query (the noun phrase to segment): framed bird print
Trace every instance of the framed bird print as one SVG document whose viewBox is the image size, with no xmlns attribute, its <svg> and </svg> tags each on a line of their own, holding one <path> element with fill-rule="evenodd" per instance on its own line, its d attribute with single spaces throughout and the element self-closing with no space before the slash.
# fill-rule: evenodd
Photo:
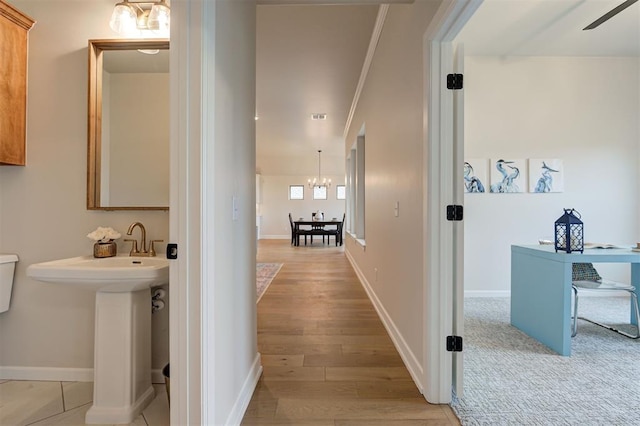
<svg viewBox="0 0 640 426">
<path fill-rule="evenodd" d="M 491 160 L 491 178 L 490 193 L 519 193 L 526 192 L 526 160 L 522 159 L 511 159 L 505 157 Z"/>
<path fill-rule="evenodd" d="M 564 180 L 563 161 L 559 159 L 529 159 L 529 191 L 533 193 L 556 193 L 564 191 Z"/>
</svg>

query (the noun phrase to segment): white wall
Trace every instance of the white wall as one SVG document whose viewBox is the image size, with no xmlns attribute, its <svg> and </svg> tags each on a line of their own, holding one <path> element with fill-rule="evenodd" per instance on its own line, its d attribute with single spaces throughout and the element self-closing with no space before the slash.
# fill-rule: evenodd
<svg viewBox="0 0 640 426">
<path fill-rule="evenodd" d="M 345 200 L 336 200 L 336 185 L 344 183 L 344 176 L 334 176 L 322 175 L 332 180 L 332 184 L 328 191 L 327 200 L 313 200 L 313 194 L 307 183 L 308 175 L 300 176 L 261 175 L 262 201 L 260 206 L 261 220 L 261 239 L 280 238 L 288 239 L 291 235 L 288 213 L 291 213 L 294 221 L 301 217 L 311 220 L 311 213 L 320 210 L 324 213 L 326 221 L 336 217 L 341 221 L 345 210 Z M 304 200 L 289 200 L 289 185 L 304 185 Z"/>
<path fill-rule="evenodd" d="M 347 251 L 359 272 L 377 299 L 410 370 L 415 373 L 422 368 L 424 329 L 423 265 L 424 261 L 423 242 L 424 235 L 423 222 L 423 68 L 422 37 L 441 2 L 427 2 L 419 1 L 409 5 L 391 5 L 377 49 L 345 143 L 345 154 L 349 152 L 361 128 L 366 125 L 365 158 L 365 226 L 366 248 L 362 248 L 351 236 L 346 238 Z M 399 202 L 399 217 L 394 216 L 395 202 Z"/>
<path fill-rule="evenodd" d="M 562 58 L 540 57 L 521 58 L 467 57 L 465 63 L 465 158 L 556 158 L 564 160 L 564 193 L 542 194 L 465 194 L 465 294 L 470 295 L 506 294 L 510 289 L 510 244 L 537 244 L 538 238 L 553 235 L 553 222 L 563 214 L 563 208 L 575 208 L 582 214 L 586 241 L 632 244 L 640 240 L 638 221 L 638 175 L 640 96 L 640 64 L 638 58 Z M 628 280 L 628 267 L 602 264 L 599 269 L 612 279 Z"/>
<path fill-rule="evenodd" d="M 202 401 L 207 412 L 203 419 L 206 424 L 238 424 L 261 372 L 257 347 L 255 236 L 255 107 L 256 9 L 254 1 L 219 1 L 208 11 L 215 12 L 215 35 L 209 34 L 215 41 L 215 62 L 207 61 L 205 69 L 207 91 L 203 95 L 213 116 L 204 114 L 205 132 L 201 141 L 203 149 L 203 189 L 208 193 L 202 197 L 205 203 L 203 213 L 211 216 L 203 221 L 203 251 L 208 280 L 202 283 L 204 317 L 208 321 L 204 324 L 203 343 L 203 379 L 213 399 Z M 237 218 L 233 217 L 233 197 L 238 207 Z"/>
<path fill-rule="evenodd" d="M 85 235 L 99 226 L 111 226 L 124 234 L 132 221 L 141 221 L 146 225 L 148 238 L 168 240 L 168 212 L 133 211 L 111 212 L 86 210 L 87 109 L 88 39 L 115 37 L 107 24 L 114 5 L 110 0 L 68 1 L 12 0 L 12 4 L 38 21 L 30 32 L 28 88 L 27 135 L 27 165 L 23 167 L 0 167 L 0 252 L 11 252 L 19 255 L 10 310 L 0 315 L 0 377 L 20 377 L 82 379 L 92 380 L 95 293 L 36 281 L 26 278 L 25 271 L 29 264 L 53 259 L 92 254 L 92 243 Z M 153 368 L 161 369 L 168 359 L 168 308 L 153 315 Z M 128 252 L 129 247 L 119 240 L 118 251 Z M 164 253 L 164 244 L 160 244 L 158 252 Z"/>
</svg>

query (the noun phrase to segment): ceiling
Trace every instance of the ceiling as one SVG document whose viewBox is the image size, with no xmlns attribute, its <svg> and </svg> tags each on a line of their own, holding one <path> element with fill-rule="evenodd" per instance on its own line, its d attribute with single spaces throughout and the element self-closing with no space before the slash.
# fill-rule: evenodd
<svg viewBox="0 0 640 426">
<path fill-rule="evenodd" d="M 379 5 L 295 6 L 258 5 L 257 18 L 256 97 L 257 112 L 256 137 L 258 167 L 262 173 L 278 173 L 269 169 L 289 170 L 280 174 L 315 173 L 318 163 L 318 150 L 322 150 L 323 174 L 344 174 L 344 133 L 346 121 L 351 107 L 377 16 Z M 310 118 L 313 113 L 327 114 L 326 120 L 314 121 Z"/>
<path fill-rule="evenodd" d="M 511 56 L 640 56 L 640 2 L 636 3 L 593 30 L 583 31 L 583 28 L 607 12 L 623 2 L 623 0 L 485 0 L 458 36 L 457 41 L 463 41 L 466 55 Z"/>
<path fill-rule="evenodd" d="M 322 174 L 344 174 L 344 130 L 377 16 L 379 6 L 374 4 L 320 6 L 299 4 L 318 0 L 259 0 L 257 15 L 256 100 L 257 105 L 256 138 L 258 171 L 270 174 L 314 174 L 318 165 L 318 150 L 322 150 Z M 640 1 L 594 30 L 582 31 L 584 27 L 624 0 L 485 0 L 457 38 L 464 43 L 466 55 L 517 56 L 640 56 Z M 327 113 L 327 121 L 311 121 L 312 113 Z M 333 0 L 334 3 L 367 3 L 363 0 Z M 282 5 L 288 1 L 298 5 Z"/>
</svg>

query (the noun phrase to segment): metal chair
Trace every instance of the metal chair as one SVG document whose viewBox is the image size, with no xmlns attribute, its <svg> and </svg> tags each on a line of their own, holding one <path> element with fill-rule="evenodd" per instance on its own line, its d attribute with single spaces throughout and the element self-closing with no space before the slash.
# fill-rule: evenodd
<svg viewBox="0 0 640 426">
<path fill-rule="evenodd" d="M 572 321 L 572 338 L 577 334 L 577 319 L 581 319 L 625 336 L 629 338 L 636 339 L 640 337 L 640 313 L 637 296 L 635 292 L 635 287 L 626 284 L 603 279 L 591 263 L 574 263 L 572 273 L 573 310 Z M 584 317 L 578 316 L 578 303 L 579 299 L 578 295 L 579 291 L 623 291 L 629 293 L 632 313 L 635 314 L 636 325 L 634 334 L 622 331 L 611 326 Z"/>
</svg>

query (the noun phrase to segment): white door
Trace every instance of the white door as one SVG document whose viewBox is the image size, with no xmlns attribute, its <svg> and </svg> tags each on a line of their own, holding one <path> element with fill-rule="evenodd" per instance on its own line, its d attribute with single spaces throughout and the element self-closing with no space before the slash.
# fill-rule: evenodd
<svg viewBox="0 0 640 426">
<path fill-rule="evenodd" d="M 464 333 L 464 228 L 463 221 L 454 221 L 453 226 L 453 238 L 452 291 L 452 335 L 462 337 Z M 453 203 L 460 206 L 464 205 L 464 188 L 463 175 L 464 153 L 464 89 L 453 90 L 453 163 L 452 167 L 453 177 Z M 452 370 L 452 387 L 457 396 L 461 397 L 463 393 L 463 352 L 453 352 Z M 454 45 L 453 66 L 454 74 L 464 75 L 464 50 L 462 44 Z"/>
<path fill-rule="evenodd" d="M 434 19 L 425 34 L 424 54 L 427 59 L 425 71 L 425 110 L 428 125 L 426 129 L 427 147 L 425 159 L 426 176 L 425 197 L 427 204 L 425 258 L 425 318 L 424 395 L 430 403 L 450 403 L 453 390 L 459 398 L 463 393 L 463 352 L 448 351 L 445 342 L 452 336 L 464 337 L 463 322 L 464 283 L 463 279 L 464 239 L 463 221 L 448 221 L 445 217 L 445 210 L 448 205 L 463 205 L 464 195 L 463 177 L 464 155 L 464 89 L 450 91 L 445 85 L 448 74 L 462 74 L 464 58 L 462 46 L 452 42 L 484 0 L 452 0 L 442 2 Z"/>
</svg>

